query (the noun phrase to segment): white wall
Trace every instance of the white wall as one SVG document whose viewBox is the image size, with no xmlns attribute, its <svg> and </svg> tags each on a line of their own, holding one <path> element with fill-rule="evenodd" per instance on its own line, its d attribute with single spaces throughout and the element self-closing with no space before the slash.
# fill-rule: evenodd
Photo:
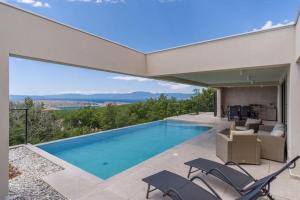
<svg viewBox="0 0 300 200">
<path fill-rule="evenodd" d="M 260 32 L 243 35 L 236 37 L 232 37 L 225 39 L 201 43 L 180 48 L 178 48 L 152 53 L 147 55 L 147 73 L 152 76 L 159 75 L 183 73 L 196 72 L 201 72 L 215 70 L 234 69 L 239 68 L 278 65 L 290 63 L 294 58 L 294 26 L 288 26 L 288 27 Z"/>
<path fill-rule="evenodd" d="M 269 106 L 271 102 L 273 105 L 277 106 L 277 86 L 254 87 L 253 87 L 249 86 L 251 87 L 237 87 L 223 88 L 222 91 L 222 98 L 223 96 L 222 104 L 226 106 L 229 105 L 240 105 L 259 104 L 267 106 Z"/>
<path fill-rule="evenodd" d="M 282 120 L 282 90 L 281 85 L 278 85 L 277 88 L 277 92 L 278 90 L 277 95 L 277 119 L 280 123 Z"/>
<path fill-rule="evenodd" d="M 1 49 L 6 49 L 11 54 L 36 59 L 64 64 L 66 64 L 107 71 L 117 72 L 136 75 L 145 75 L 146 67 L 145 55 L 144 54 L 128 48 L 95 36 L 37 16 L 0 3 L 0 22 L 1 26 L 0 31 L 0 39 Z"/>
<path fill-rule="evenodd" d="M 295 52 L 295 60 L 298 62 L 300 62 L 300 21 L 299 17 L 300 19 L 299 13 L 300 15 L 300 9 L 298 15 L 298 20 L 296 25 L 295 28 L 295 40 L 294 44 Z"/>
<path fill-rule="evenodd" d="M 292 158 L 297 155 L 300 155 L 300 86 L 300 64 L 296 63 L 292 63 L 294 64 L 291 64 L 290 69 L 288 76 L 288 158 Z M 298 163 L 296 170 L 292 170 L 293 174 L 300 176 L 300 169 L 299 160 Z"/>
<path fill-rule="evenodd" d="M 289 73 L 288 72 L 287 88 L 288 96 L 287 94 L 288 102 L 288 112 L 287 116 L 288 120 L 288 158 L 292 158 L 297 155 L 300 155 L 300 58 L 300 23 L 299 19 L 300 17 L 298 12 L 298 19 L 297 23 L 295 27 L 294 56 L 293 62 L 291 63 Z M 292 170 L 292 174 L 296 175 L 300 178 L 300 166 L 298 160 L 298 164 L 296 169 Z"/>
<path fill-rule="evenodd" d="M 277 106 L 277 86 L 254 87 L 249 86 L 251 87 L 238 87 L 222 88 L 222 105 L 226 110 L 227 106 L 239 105 L 244 106 L 244 105 L 255 104 L 263 105 L 264 106 L 261 111 L 260 116 L 263 120 L 276 120 L 277 111 L 271 107 L 275 106 L 276 108 Z M 271 105 L 269 104 L 273 104 L 273 106 L 269 106 Z"/>
<path fill-rule="evenodd" d="M 217 88 L 217 117 L 220 117 L 221 119 L 222 115 L 222 90 L 221 88 Z"/>
<path fill-rule="evenodd" d="M 4 198 L 8 191 L 8 158 L 9 138 L 8 140 L 9 132 L 9 105 L 8 90 L 9 92 L 8 83 L 8 54 L 5 52 L 0 50 L 0 105 L 0 111 L 1 115 L 0 120 L 0 199 L 4 199 Z"/>
</svg>

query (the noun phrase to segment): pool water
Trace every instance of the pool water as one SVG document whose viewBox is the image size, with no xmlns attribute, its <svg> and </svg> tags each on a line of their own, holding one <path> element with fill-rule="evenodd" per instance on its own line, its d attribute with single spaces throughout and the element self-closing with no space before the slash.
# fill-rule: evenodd
<svg viewBox="0 0 300 200">
<path fill-rule="evenodd" d="M 102 179 L 107 179 L 162 152 L 193 137 L 198 135 L 208 130 L 210 128 L 191 123 L 163 120 L 125 128 L 112 130 L 75 138 L 44 144 L 38 145 L 38 147 L 96 176 Z"/>
</svg>

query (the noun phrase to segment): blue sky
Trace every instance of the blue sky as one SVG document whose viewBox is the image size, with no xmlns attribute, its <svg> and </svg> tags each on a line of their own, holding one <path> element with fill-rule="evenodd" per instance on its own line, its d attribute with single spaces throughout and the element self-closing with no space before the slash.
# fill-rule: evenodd
<svg viewBox="0 0 300 200">
<path fill-rule="evenodd" d="M 100 36 L 144 52 L 148 52 L 157 50 L 216 38 L 249 31 L 264 29 L 291 23 L 294 21 L 300 4 L 300 0 L 6 0 L 6 2 L 66 24 Z M 121 75 L 63 66 L 10 58 L 10 94 L 50 94 L 74 92 L 87 93 L 126 92 L 136 91 L 165 92 L 191 92 L 196 87 L 130 77 Z"/>
</svg>

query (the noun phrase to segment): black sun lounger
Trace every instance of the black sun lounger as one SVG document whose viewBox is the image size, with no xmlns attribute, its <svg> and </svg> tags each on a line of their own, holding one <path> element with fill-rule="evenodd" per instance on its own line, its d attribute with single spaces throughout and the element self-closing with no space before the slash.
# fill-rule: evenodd
<svg viewBox="0 0 300 200">
<path fill-rule="evenodd" d="M 217 193 L 200 177 L 195 177 L 190 180 L 168 171 L 162 171 L 158 173 L 150 176 L 143 179 L 143 181 L 147 183 L 148 187 L 146 196 L 147 200 L 149 197 L 149 193 L 154 191 L 158 189 L 158 190 L 162 191 L 164 196 L 168 196 L 174 200 L 200 200 L 198 199 L 205 200 L 219 200 L 221 199 Z M 203 188 L 193 182 L 196 179 L 200 180 L 212 191 L 209 192 Z M 150 189 L 152 185 L 155 189 Z"/>
<path fill-rule="evenodd" d="M 261 179 L 257 180 L 251 176 L 252 175 L 239 165 L 233 162 L 228 162 L 224 164 L 201 158 L 200 158 L 184 163 L 190 167 L 188 174 L 188 179 L 192 173 L 199 171 L 207 175 L 212 175 L 232 186 L 241 196 L 247 192 L 255 189 L 265 182 L 267 180 L 275 177 L 288 168 L 292 169 L 296 167 L 296 162 L 300 157 L 299 155 L 285 165 L 279 170 Z M 241 170 L 237 170 L 227 165 L 234 165 Z M 268 194 L 266 194 L 271 200 L 273 198 Z M 197 170 L 192 171 L 194 167 Z"/>
<path fill-rule="evenodd" d="M 174 200 L 222 200 L 221 198 L 210 185 L 209 185 L 200 177 L 196 176 L 189 180 L 171 172 L 167 171 L 162 171 L 158 173 L 143 179 L 143 181 L 147 183 L 148 187 L 146 196 L 147 200 L 149 197 L 149 193 L 154 191 L 159 190 L 163 192 L 163 196 L 168 196 Z M 266 178 L 265 182 L 255 189 L 248 192 L 242 196 L 237 200 L 255 200 L 260 197 L 266 195 L 269 191 L 271 181 L 277 177 L 271 177 L 267 179 Z M 203 182 L 211 192 L 209 192 L 200 186 L 192 182 L 197 179 Z M 151 190 L 151 186 L 155 188 Z"/>
</svg>

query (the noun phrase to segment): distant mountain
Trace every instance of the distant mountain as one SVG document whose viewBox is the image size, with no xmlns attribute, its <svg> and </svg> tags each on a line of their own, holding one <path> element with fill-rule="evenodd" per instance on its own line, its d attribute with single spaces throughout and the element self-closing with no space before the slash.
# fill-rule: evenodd
<svg viewBox="0 0 300 200">
<path fill-rule="evenodd" d="M 87 95 L 83 94 L 69 94 L 47 95 L 41 96 L 19 95 L 10 95 L 10 100 L 13 101 L 21 101 L 28 97 L 32 98 L 34 100 L 55 100 L 82 101 L 103 102 L 113 101 L 126 102 L 134 102 L 143 101 L 150 98 L 157 98 L 162 94 L 160 93 L 138 92 L 134 92 L 130 93 L 118 93 L 96 94 Z M 169 97 L 169 98 L 174 97 L 178 99 L 187 99 L 194 95 L 193 94 L 177 93 L 164 93 L 165 95 Z"/>
</svg>

